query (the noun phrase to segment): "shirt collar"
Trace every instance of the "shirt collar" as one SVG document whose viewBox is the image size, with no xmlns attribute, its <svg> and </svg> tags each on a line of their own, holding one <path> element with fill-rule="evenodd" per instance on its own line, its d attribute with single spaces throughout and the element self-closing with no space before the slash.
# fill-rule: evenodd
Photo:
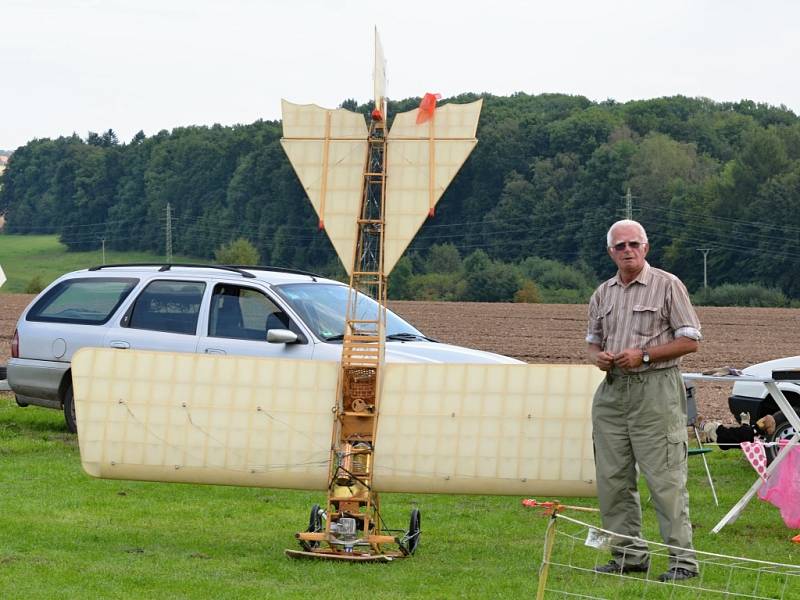
<svg viewBox="0 0 800 600">
<path fill-rule="evenodd" d="M 644 266 L 635 279 L 631 281 L 628 285 L 632 285 L 634 283 L 638 283 L 647 286 L 650 282 L 652 278 L 651 268 L 648 262 L 645 260 Z M 625 287 L 620 278 L 618 270 L 610 285 L 620 285 Z"/>
</svg>

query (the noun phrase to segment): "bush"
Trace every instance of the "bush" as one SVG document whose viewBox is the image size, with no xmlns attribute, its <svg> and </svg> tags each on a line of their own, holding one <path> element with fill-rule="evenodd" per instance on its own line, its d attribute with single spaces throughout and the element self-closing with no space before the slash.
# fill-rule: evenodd
<svg viewBox="0 0 800 600">
<path fill-rule="evenodd" d="M 45 286 L 42 280 L 41 276 L 37 275 L 30 279 L 26 285 L 24 292 L 28 294 L 37 294 L 43 290 Z"/>
<path fill-rule="evenodd" d="M 387 298 L 394 300 L 409 300 L 413 299 L 413 295 L 410 286 L 413 275 L 413 267 L 412 260 L 407 256 L 403 256 L 397 263 L 392 271 L 389 275 L 387 283 Z"/>
<path fill-rule="evenodd" d="M 537 282 L 540 287 L 555 289 L 564 288 L 564 289 L 589 290 L 593 291 L 598 284 L 594 279 L 575 267 L 561 263 L 557 261 L 538 257 L 530 257 L 520 262 L 520 270 L 524 276 Z"/>
<path fill-rule="evenodd" d="M 539 303 L 541 298 L 539 290 L 534 281 L 528 280 L 524 280 L 521 286 L 514 295 L 513 300 L 516 303 Z"/>
<path fill-rule="evenodd" d="M 746 284 L 725 284 L 715 287 L 710 287 L 695 293 L 692 297 L 693 303 L 698 305 L 715 306 L 771 307 L 784 307 L 789 306 L 790 302 L 783 292 L 774 288 L 767 288 L 755 283 Z"/>
<path fill-rule="evenodd" d="M 449 274 L 441 273 L 428 273 L 420 275 L 415 275 L 411 277 L 408 283 L 408 291 L 411 298 L 415 300 L 442 301 L 454 301 L 459 299 L 463 294 L 463 290 L 465 286 L 460 273 Z"/>
<path fill-rule="evenodd" d="M 512 300 L 516 291 L 520 288 L 521 280 L 517 267 L 497 261 L 492 261 L 483 250 L 477 250 L 468 256 L 464 261 L 464 271 L 466 282 L 464 299 L 470 301 L 499 302 L 507 302 Z"/>
<path fill-rule="evenodd" d="M 429 249 L 428 258 L 426 264 L 426 270 L 430 273 L 458 273 L 462 268 L 462 262 L 460 254 L 457 248 L 453 244 L 447 243 L 445 244 L 434 245 Z"/>
<path fill-rule="evenodd" d="M 530 257 L 520 262 L 519 269 L 523 276 L 536 282 L 540 293 L 540 301 L 546 303 L 559 303 L 570 304 L 587 303 L 597 285 L 594 276 L 587 274 L 584 270 L 552 260 L 538 257 Z"/>
<path fill-rule="evenodd" d="M 229 243 L 221 246 L 215 250 L 215 259 L 218 264 L 229 265 L 258 265 L 260 259 L 259 252 L 251 242 L 244 238 L 239 238 Z"/>
</svg>

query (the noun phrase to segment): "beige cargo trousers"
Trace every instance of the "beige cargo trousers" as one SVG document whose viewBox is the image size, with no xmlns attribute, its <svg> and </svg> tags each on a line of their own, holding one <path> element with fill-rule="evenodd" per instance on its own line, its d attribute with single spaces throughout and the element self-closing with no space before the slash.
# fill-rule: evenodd
<svg viewBox="0 0 800 600">
<path fill-rule="evenodd" d="M 670 567 L 681 567 L 693 572 L 699 571 L 692 545 L 692 534 L 686 489 L 688 444 L 685 388 L 678 367 L 628 374 L 615 368 L 599 386 L 594 396 L 592 412 L 593 433 L 599 504 L 604 529 L 632 537 L 641 537 L 641 507 L 637 484 L 637 464 L 647 483 L 657 515 L 661 535 L 664 543 L 680 549 L 670 549 Z M 649 559 L 647 544 L 640 541 L 617 538 L 612 541 L 612 555 L 619 565 L 640 565 Z"/>
</svg>

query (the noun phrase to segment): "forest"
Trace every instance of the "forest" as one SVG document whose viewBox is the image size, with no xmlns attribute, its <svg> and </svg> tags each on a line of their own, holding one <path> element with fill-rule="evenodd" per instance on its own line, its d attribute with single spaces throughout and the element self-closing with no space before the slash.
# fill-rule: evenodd
<svg viewBox="0 0 800 600">
<path fill-rule="evenodd" d="M 606 253 L 605 233 L 612 222 L 626 216 L 626 193 L 631 216 L 646 226 L 651 246 L 649 262 L 679 275 L 692 292 L 713 304 L 712 292 L 723 290 L 772 305 L 796 305 L 800 295 L 800 118 L 786 108 L 745 101 L 732 103 L 679 96 L 627 102 L 594 102 L 582 96 L 519 93 L 509 96 L 467 93 L 441 102 L 467 102 L 483 96 L 484 106 L 478 128 L 478 145 L 392 274 L 389 291 L 392 298 L 504 301 L 585 302 L 597 282 L 613 275 L 613 266 Z M 13 152 L 0 179 L 0 212 L 5 214 L 7 234 L 56 233 L 71 251 L 99 248 L 102 239 L 108 249 L 165 252 L 168 222 L 173 253 L 212 259 L 221 246 L 244 239 L 256 249 L 260 263 L 311 270 L 340 278 L 344 273 L 280 145 L 281 125 L 279 121 L 258 121 L 248 125 L 182 127 L 120 141 L 113 131 L 31 141 Z M 419 106 L 419 97 L 389 103 L 389 116 Z M 348 98 L 341 106 L 367 114 L 371 108 Z"/>
</svg>

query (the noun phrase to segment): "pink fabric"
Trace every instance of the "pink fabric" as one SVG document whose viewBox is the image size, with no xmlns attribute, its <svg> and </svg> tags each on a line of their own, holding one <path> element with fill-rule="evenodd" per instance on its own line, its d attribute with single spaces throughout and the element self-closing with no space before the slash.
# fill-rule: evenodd
<svg viewBox="0 0 800 600">
<path fill-rule="evenodd" d="M 750 463 L 764 481 L 766 477 L 767 462 L 763 443 L 759 442 L 742 442 L 741 447 Z"/>
<path fill-rule="evenodd" d="M 758 492 L 759 498 L 769 502 L 780 509 L 781 516 L 788 527 L 795 529 L 800 529 L 800 447 L 794 446 L 782 460 L 777 469 L 771 476 L 760 488 Z"/>
</svg>

